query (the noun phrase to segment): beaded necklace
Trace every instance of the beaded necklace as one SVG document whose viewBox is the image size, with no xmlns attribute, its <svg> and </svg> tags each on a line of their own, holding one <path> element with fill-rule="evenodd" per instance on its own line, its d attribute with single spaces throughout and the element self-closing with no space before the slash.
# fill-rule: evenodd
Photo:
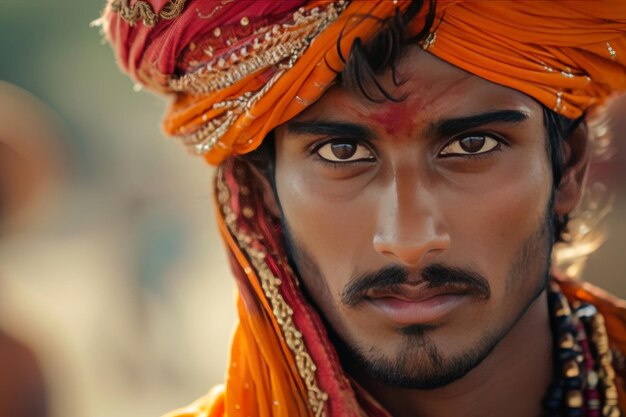
<svg viewBox="0 0 626 417">
<path fill-rule="evenodd" d="M 545 399 L 546 417 L 618 417 L 622 415 L 618 407 L 617 390 L 614 380 L 615 374 L 612 364 L 612 356 L 603 317 L 593 305 L 576 301 L 569 302 L 556 284 L 552 283 L 548 292 L 548 299 L 550 311 L 552 333 L 554 337 L 554 352 L 555 374 Z"/>
</svg>

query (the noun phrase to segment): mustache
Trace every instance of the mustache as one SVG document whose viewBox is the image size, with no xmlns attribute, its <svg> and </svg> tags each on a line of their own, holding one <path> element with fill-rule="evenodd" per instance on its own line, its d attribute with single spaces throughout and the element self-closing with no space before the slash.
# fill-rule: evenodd
<svg viewBox="0 0 626 417">
<path fill-rule="evenodd" d="M 388 289 L 401 284 L 415 284 L 426 282 L 430 288 L 435 288 L 449 286 L 465 286 L 470 293 L 483 299 L 488 299 L 491 294 L 490 284 L 485 277 L 478 273 L 469 269 L 450 267 L 440 264 L 432 264 L 423 268 L 417 275 L 407 268 L 396 265 L 391 265 L 374 272 L 366 273 L 353 278 L 344 288 L 341 294 L 341 302 L 345 305 L 352 307 L 365 299 L 367 291 Z"/>
</svg>

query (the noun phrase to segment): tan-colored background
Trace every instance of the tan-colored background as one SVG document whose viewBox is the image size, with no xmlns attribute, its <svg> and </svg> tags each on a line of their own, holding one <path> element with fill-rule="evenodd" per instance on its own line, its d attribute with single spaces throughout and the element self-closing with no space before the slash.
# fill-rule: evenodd
<svg viewBox="0 0 626 417">
<path fill-rule="evenodd" d="M 65 123 L 65 133 L 57 148 L 63 162 L 64 180 L 55 195 L 39 202 L 28 223 L 0 238 L 0 325 L 33 348 L 39 356 L 49 389 L 54 417 L 155 416 L 194 399 L 221 380 L 234 317 L 232 282 L 214 224 L 210 192 L 212 172 L 201 160 L 190 157 L 173 141 L 162 138 L 158 124 L 165 103 L 149 94 L 132 92 L 132 83 L 117 71 L 109 47 L 101 44 L 98 29 L 89 29 L 89 22 L 97 17 L 103 2 L 99 0 L 0 0 L 0 78 L 30 91 L 54 110 Z M 622 100 L 621 109 L 613 111 L 619 151 L 612 161 L 598 170 L 602 178 L 609 181 L 618 196 L 614 210 L 608 219 L 609 240 L 590 261 L 586 276 L 624 298 L 626 291 L 623 279 L 626 262 L 626 169 L 626 101 Z"/>
</svg>

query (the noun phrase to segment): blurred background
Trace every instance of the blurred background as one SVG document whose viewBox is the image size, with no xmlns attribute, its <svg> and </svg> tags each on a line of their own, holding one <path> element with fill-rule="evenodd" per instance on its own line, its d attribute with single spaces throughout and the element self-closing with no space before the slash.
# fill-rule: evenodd
<svg viewBox="0 0 626 417">
<path fill-rule="evenodd" d="M 28 388 L 11 396 L 14 402 L 42 399 L 35 405 L 52 417 L 104 417 L 117 416 L 154 417 L 196 399 L 222 379 L 232 327 L 234 323 L 233 284 L 215 226 L 211 195 L 212 170 L 201 159 L 188 156 L 176 142 L 162 137 L 158 124 L 166 103 L 148 93 L 134 92 L 132 82 L 117 70 L 110 48 L 102 43 L 99 30 L 88 26 L 100 13 L 104 0 L 0 0 L 0 185 L 2 192 L 0 240 L 0 390 L 10 390 L 19 380 L 5 377 L 18 369 Z M 614 157 L 595 166 L 592 173 L 616 194 L 612 212 L 604 219 L 609 239 L 588 262 L 584 277 L 622 297 L 626 297 L 626 221 L 626 100 L 622 99 L 611 110 L 611 124 L 616 135 Z"/>
</svg>

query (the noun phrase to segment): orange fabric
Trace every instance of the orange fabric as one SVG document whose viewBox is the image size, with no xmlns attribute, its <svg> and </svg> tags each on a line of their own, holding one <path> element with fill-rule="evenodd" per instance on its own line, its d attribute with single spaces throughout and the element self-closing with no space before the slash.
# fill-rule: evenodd
<svg viewBox="0 0 626 417">
<path fill-rule="evenodd" d="M 599 103 L 616 90 L 624 90 L 626 86 L 626 2 L 620 0 L 610 1 L 585 1 L 461 1 L 444 10 L 436 27 L 436 40 L 429 51 L 444 60 L 485 79 L 524 92 L 547 106 L 570 118 L 577 118 L 586 110 Z M 561 103 L 557 105 L 557 94 L 562 95 Z"/>
<path fill-rule="evenodd" d="M 230 415 L 235 416 L 239 415 L 260 417 L 281 416 L 313 416 L 306 406 L 306 390 L 298 373 L 294 358 L 285 343 L 282 332 L 265 295 L 257 273 L 231 234 L 225 222 L 224 216 L 219 215 L 218 222 L 220 233 L 227 245 L 234 267 L 240 278 L 240 292 L 237 296 L 237 309 L 239 321 L 236 327 L 232 342 L 225 385 L 216 387 L 205 396 L 188 406 L 170 413 L 163 417 L 213 417 Z M 215 212 L 221 213 L 222 208 L 218 205 Z M 247 304 L 243 299 L 241 293 L 246 298 Z"/>
<path fill-rule="evenodd" d="M 221 234 L 237 266 L 246 276 L 246 284 L 249 284 L 253 297 L 248 297 L 248 305 L 244 305 L 241 295 L 237 297 L 237 309 L 239 321 L 233 338 L 226 385 L 223 395 L 224 407 L 213 407 L 211 416 L 226 415 L 246 415 L 262 417 L 277 416 L 306 416 L 310 414 L 305 406 L 306 393 L 301 379 L 297 377 L 296 365 L 282 336 L 282 332 L 265 295 L 256 272 L 229 231 L 222 216 L 218 216 L 218 223 Z M 222 208 L 216 206 L 216 212 L 220 213 Z M 259 305 L 251 308 L 250 303 Z"/>
</svg>

